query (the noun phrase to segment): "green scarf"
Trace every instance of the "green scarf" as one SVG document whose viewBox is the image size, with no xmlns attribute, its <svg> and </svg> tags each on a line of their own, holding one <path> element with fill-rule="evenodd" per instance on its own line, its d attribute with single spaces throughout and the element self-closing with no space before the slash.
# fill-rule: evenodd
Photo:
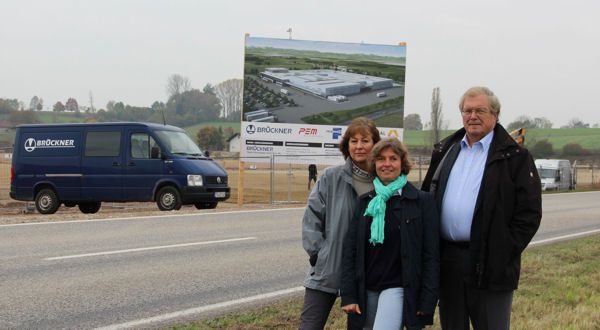
<svg viewBox="0 0 600 330">
<path fill-rule="evenodd" d="M 373 182 L 375 189 L 376 195 L 369 203 L 364 215 L 374 217 L 371 226 L 371 237 L 369 241 L 373 245 L 378 244 L 382 244 L 384 240 L 384 230 L 386 207 L 386 203 L 394 193 L 405 186 L 407 182 L 407 178 L 405 174 L 402 174 L 395 180 L 386 186 L 376 177 Z"/>
</svg>

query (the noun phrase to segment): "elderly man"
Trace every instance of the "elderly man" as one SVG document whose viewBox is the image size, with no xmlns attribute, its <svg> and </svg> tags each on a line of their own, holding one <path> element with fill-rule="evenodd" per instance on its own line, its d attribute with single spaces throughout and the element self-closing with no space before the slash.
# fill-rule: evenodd
<svg viewBox="0 0 600 330">
<path fill-rule="evenodd" d="M 422 190 L 434 192 L 441 216 L 440 230 L 441 240 L 441 250 L 440 299 L 439 304 L 442 329 L 469 329 L 469 319 L 475 329 L 509 329 L 513 291 L 517 289 L 520 270 L 520 256 L 538 229 L 541 219 L 541 191 L 540 180 L 532 158 L 527 149 L 518 145 L 498 122 L 500 103 L 492 91 L 485 87 L 473 87 L 466 91 L 460 100 L 460 110 L 464 127 L 436 145 L 432 154 L 431 164 L 422 186 Z"/>
</svg>

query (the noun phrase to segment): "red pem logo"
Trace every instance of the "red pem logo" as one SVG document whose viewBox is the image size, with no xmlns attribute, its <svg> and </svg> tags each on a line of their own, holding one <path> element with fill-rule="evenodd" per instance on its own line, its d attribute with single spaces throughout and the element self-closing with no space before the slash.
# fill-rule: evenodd
<svg viewBox="0 0 600 330">
<path fill-rule="evenodd" d="M 299 134 L 302 135 L 308 136 L 309 135 L 317 135 L 317 128 L 300 128 L 299 130 Z"/>
</svg>

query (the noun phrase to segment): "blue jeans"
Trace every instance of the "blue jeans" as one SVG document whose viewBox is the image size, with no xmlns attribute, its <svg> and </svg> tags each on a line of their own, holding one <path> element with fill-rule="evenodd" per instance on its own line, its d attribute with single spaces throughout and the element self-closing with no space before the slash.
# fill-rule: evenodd
<svg viewBox="0 0 600 330">
<path fill-rule="evenodd" d="M 365 328 L 371 328 L 375 330 L 401 329 L 402 324 L 403 310 L 404 290 L 400 287 L 391 288 L 380 291 L 373 291 L 367 290 L 367 311 Z"/>
</svg>

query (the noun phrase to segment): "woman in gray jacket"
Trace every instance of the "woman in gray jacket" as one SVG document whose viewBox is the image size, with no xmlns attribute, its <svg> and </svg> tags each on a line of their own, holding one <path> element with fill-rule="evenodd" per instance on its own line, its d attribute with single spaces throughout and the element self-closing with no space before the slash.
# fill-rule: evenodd
<svg viewBox="0 0 600 330">
<path fill-rule="evenodd" d="M 310 194 L 303 219 L 302 234 L 303 246 L 309 257 L 310 269 L 307 277 L 304 282 L 305 290 L 304 304 L 301 316 L 300 329 L 323 329 L 335 300 L 339 293 L 341 278 L 341 268 L 343 241 L 353 214 L 357 197 L 362 194 L 373 190 L 373 177 L 368 168 L 368 157 L 373 145 L 380 140 L 379 132 L 372 121 L 364 117 L 360 117 L 353 120 L 348 126 L 340 144 L 340 149 L 346 160 L 345 164 L 327 168 L 322 174 Z"/>
</svg>

